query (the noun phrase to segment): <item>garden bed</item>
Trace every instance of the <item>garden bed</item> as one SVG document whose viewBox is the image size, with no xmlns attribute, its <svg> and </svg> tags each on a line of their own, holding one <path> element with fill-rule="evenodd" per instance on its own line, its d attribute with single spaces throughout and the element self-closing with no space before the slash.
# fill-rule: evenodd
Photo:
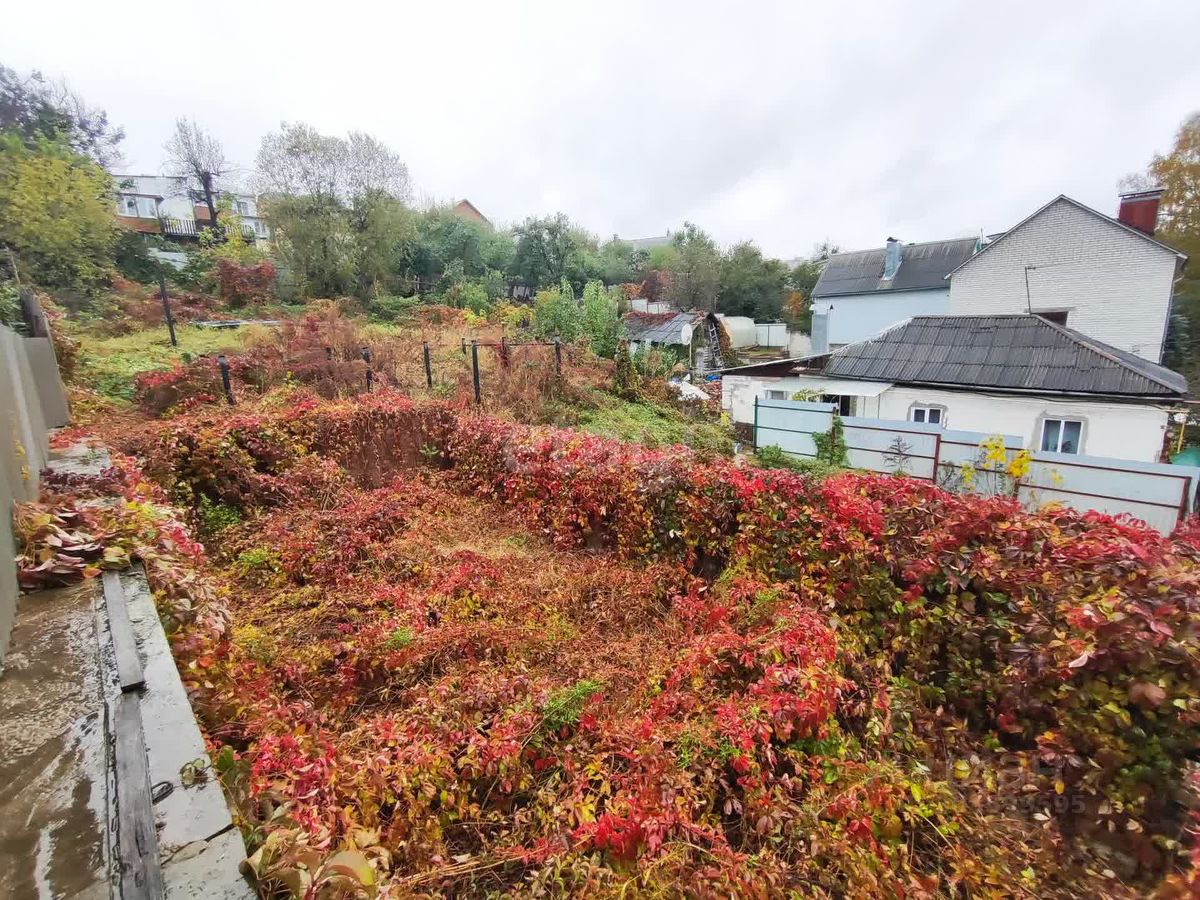
<svg viewBox="0 0 1200 900">
<path fill-rule="evenodd" d="M 127 494 L 180 504 L 206 540 L 208 560 L 189 554 L 192 599 L 164 588 L 159 606 L 177 626 L 175 652 L 265 884 L 298 891 L 312 886 L 449 895 L 662 893 L 696 895 L 1139 895 L 1158 883 L 1187 891 L 1185 788 L 1200 715 L 1197 633 L 1200 557 L 1195 545 L 1097 514 L 1025 513 L 1009 500 L 953 496 L 911 479 L 843 474 L 820 480 L 564 431 L 524 427 L 380 392 L 364 400 L 329 403 L 301 393 L 234 417 L 197 412 L 126 439 L 158 486 L 124 475 Z M 133 553 L 157 541 L 142 512 Z M 135 530 L 124 520 L 93 525 L 114 535 Z"/>
</svg>

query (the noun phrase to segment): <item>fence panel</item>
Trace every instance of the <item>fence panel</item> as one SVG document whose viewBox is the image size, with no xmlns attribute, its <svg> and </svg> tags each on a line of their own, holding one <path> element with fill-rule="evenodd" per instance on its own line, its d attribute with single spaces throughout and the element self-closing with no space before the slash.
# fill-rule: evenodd
<svg viewBox="0 0 1200 900">
<path fill-rule="evenodd" d="M 844 442 L 847 450 L 847 460 L 853 467 L 894 474 L 905 474 L 926 480 L 933 480 L 939 459 L 941 436 L 939 426 L 920 423 L 900 422 L 858 417 L 842 417 Z"/>
<path fill-rule="evenodd" d="M 1170 464 L 1150 463 L 1057 453 L 1039 452 L 1033 455 L 1029 471 L 1018 488 L 1018 496 L 1027 507 L 1035 508 L 1054 502 L 1084 510 L 1090 509 L 1113 514 L 1127 513 L 1144 520 L 1159 531 L 1169 533 L 1194 506 L 1196 487 L 1200 479 L 1200 468 Z"/>
<path fill-rule="evenodd" d="M 1053 502 L 1083 510 L 1095 510 L 1111 514 L 1130 514 L 1163 533 L 1170 533 L 1184 516 L 1196 509 L 1200 477 L 1200 467 L 1131 461 L 1060 453 L 1036 452 L 1031 455 L 1029 470 L 1017 487 L 1017 497 L 1027 509 L 1036 509 Z M 980 432 L 940 430 L 936 425 L 843 416 L 843 434 L 850 466 L 883 473 L 903 473 L 930 481 L 936 473 L 939 485 L 962 488 L 961 470 L 966 463 L 979 464 L 980 444 L 996 436 Z M 827 433 L 831 427 L 834 407 L 830 404 L 775 400 L 756 401 L 755 446 L 776 445 L 789 454 L 810 458 L 817 456 L 813 434 Z M 978 475 L 969 483 L 975 492 L 1012 490 L 1011 479 Z M 1023 449 L 1021 437 L 1002 434 L 1007 462 Z"/>
<path fill-rule="evenodd" d="M 816 458 L 817 450 L 812 434 L 827 434 L 831 430 L 835 406 L 831 404 L 784 400 L 763 400 L 755 398 L 755 447 L 775 445 L 790 454 L 806 458 Z"/>
</svg>

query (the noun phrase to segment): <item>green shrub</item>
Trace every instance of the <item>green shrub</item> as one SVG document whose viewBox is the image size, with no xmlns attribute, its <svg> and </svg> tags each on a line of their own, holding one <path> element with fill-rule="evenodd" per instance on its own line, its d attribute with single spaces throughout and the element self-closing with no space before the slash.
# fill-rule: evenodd
<svg viewBox="0 0 1200 900">
<path fill-rule="evenodd" d="M 543 722 L 546 729 L 552 733 L 577 725 L 585 705 L 589 699 L 603 689 L 603 685 L 598 681 L 591 679 L 585 679 L 577 682 L 570 687 L 553 692 L 547 699 L 543 713 Z"/>
<path fill-rule="evenodd" d="M 206 535 L 215 535 L 229 527 L 238 524 L 241 520 L 241 515 L 238 510 L 219 501 L 214 501 L 206 495 L 201 494 L 198 512 L 201 530 Z"/>
<path fill-rule="evenodd" d="M 820 458 L 809 459 L 788 454 L 775 444 L 758 448 L 755 452 L 755 463 L 763 468 L 785 469 L 806 474 L 822 477 L 843 470 L 840 467 Z"/>
<path fill-rule="evenodd" d="M 410 319 L 415 308 L 421 304 L 421 297 L 381 296 L 375 298 L 369 302 L 367 310 L 371 319 L 386 323 L 394 323 Z"/>
<path fill-rule="evenodd" d="M 414 639 L 414 634 L 411 628 L 407 627 L 401 627 L 394 630 L 388 637 L 385 643 L 386 648 L 393 651 L 403 649 L 411 645 Z"/>
</svg>

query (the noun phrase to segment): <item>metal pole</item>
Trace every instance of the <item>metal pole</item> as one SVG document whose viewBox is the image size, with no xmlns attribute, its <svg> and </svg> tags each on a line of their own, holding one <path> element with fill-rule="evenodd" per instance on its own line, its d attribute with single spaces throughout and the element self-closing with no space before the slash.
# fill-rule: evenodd
<svg viewBox="0 0 1200 900">
<path fill-rule="evenodd" d="M 222 353 L 217 359 L 223 386 L 227 401 L 230 405 L 234 405 L 234 399 L 231 386 L 229 362 Z"/>
<path fill-rule="evenodd" d="M 1029 279 L 1028 275 L 1031 269 L 1035 269 L 1038 267 L 1027 265 L 1024 268 L 1024 275 L 1027 299 L 1027 312 L 1032 313 Z"/>
<path fill-rule="evenodd" d="M 177 346 L 177 342 L 174 324 L 173 314 L 171 308 L 164 275 L 160 268 L 159 275 L 160 295 L 163 307 L 166 324 L 169 332 L 171 346 Z"/>
<path fill-rule="evenodd" d="M 428 389 L 433 389 L 433 384 L 431 364 L 431 356 L 428 341 L 423 342 L 423 359 Z"/>
<path fill-rule="evenodd" d="M 562 359 L 561 352 L 561 343 L 559 338 L 555 336 L 554 341 L 555 360 L 556 372 L 556 376 L 561 376 L 561 363 Z"/>
<path fill-rule="evenodd" d="M 472 340 L 471 345 L 471 353 L 473 382 L 475 401 L 477 405 L 481 405 L 481 391 L 478 358 L 478 345 L 476 340 Z"/>
<path fill-rule="evenodd" d="M 361 347 L 362 357 L 367 366 L 366 375 L 366 391 L 371 392 L 373 388 L 373 372 L 371 368 L 371 353 L 367 346 Z"/>
</svg>

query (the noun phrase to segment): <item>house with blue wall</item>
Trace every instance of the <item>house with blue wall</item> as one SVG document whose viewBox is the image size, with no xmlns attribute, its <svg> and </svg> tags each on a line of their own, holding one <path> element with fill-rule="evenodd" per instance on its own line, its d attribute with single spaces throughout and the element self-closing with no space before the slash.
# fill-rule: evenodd
<svg viewBox="0 0 1200 900">
<path fill-rule="evenodd" d="M 814 351 L 832 349 L 867 339 L 904 320 L 921 315 L 942 315 L 950 313 L 950 283 L 946 276 L 967 261 L 979 248 L 979 239 L 969 238 L 906 244 L 889 237 L 885 247 L 837 254 L 830 257 L 814 288 L 812 298 Z"/>
</svg>

